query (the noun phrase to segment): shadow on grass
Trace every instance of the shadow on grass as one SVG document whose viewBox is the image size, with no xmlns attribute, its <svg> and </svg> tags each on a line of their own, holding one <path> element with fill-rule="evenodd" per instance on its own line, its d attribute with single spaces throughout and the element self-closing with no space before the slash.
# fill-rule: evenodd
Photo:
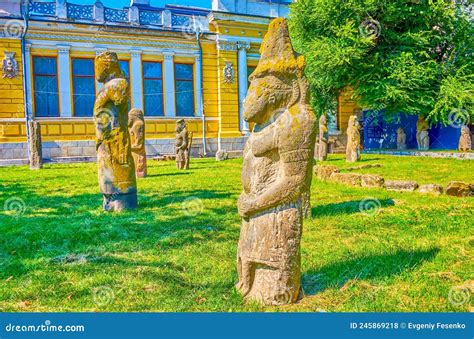
<svg viewBox="0 0 474 339">
<path fill-rule="evenodd" d="M 140 250 L 158 254 L 163 251 L 179 249 L 188 245 L 205 246 L 209 243 L 227 241 L 237 239 L 239 230 L 231 225 L 238 223 L 236 208 L 232 201 L 234 195 L 228 192 L 211 190 L 175 191 L 150 195 L 146 193 L 139 194 L 139 209 L 120 213 L 108 213 L 101 210 L 101 194 L 83 194 L 71 192 L 67 195 L 40 195 L 22 184 L 4 185 L 0 184 L 0 202 L 2 206 L 7 199 L 14 198 L 25 205 L 16 214 L 13 210 L 6 213 L 0 213 L 0 257 L 8 260 L 0 260 L 0 279 L 27 274 L 37 269 L 41 269 L 41 264 L 30 265 L 31 261 L 48 262 L 55 257 L 73 254 L 84 254 L 99 259 L 107 253 L 126 253 Z M 158 261 L 149 264 L 160 266 Z M 223 199 L 223 203 L 215 202 Z"/>
<path fill-rule="evenodd" d="M 323 205 L 314 206 L 312 209 L 312 217 L 331 216 L 347 214 L 362 213 L 361 208 L 363 209 L 365 205 L 367 205 L 368 200 L 354 200 L 350 201 L 342 202 L 338 203 L 334 203 Z M 380 203 L 380 207 L 394 206 L 395 202 L 391 199 L 384 199 L 378 200 Z"/>
<path fill-rule="evenodd" d="M 350 281 L 367 280 L 376 280 L 398 275 L 406 271 L 412 270 L 426 262 L 432 260 L 439 253 L 439 248 L 430 248 L 432 249 L 412 251 L 399 250 L 394 253 L 366 255 L 347 260 L 337 262 L 326 265 L 318 269 L 309 270 L 302 275 L 302 284 L 305 294 L 312 295 L 323 291 L 329 288 L 335 288 L 340 289 L 346 286 L 350 286 Z"/>
</svg>

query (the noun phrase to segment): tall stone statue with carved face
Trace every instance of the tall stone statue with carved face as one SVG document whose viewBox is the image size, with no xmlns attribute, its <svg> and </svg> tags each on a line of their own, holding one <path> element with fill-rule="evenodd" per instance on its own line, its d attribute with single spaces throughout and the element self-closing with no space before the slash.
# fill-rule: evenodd
<svg viewBox="0 0 474 339">
<path fill-rule="evenodd" d="M 187 125 L 184 119 L 180 119 L 176 121 L 176 125 L 175 132 L 176 130 L 175 145 L 176 161 L 176 165 L 178 169 L 189 169 L 190 157 L 191 145 L 192 147 L 193 133 L 188 130 Z"/>
<path fill-rule="evenodd" d="M 105 84 L 97 95 L 94 107 L 94 120 L 96 128 L 96 142 L 99 184 L 100 190 L 103 195 L 103 209 L 109 211 L 120 211 L 137 207 L 137 190 L 134 163 L 131 152 L 131 145 L 128 127 L 129 86 L 119 66 L 116 53 L 104 52 L 95 58 L 95 71 L 98 82 Z"/>
<path fill-rule="evenodd" d="M 425 118 L 421 116 L 419 116 L 416 126 L 417 130 L 416 135 L 418 150 L 426 151 L 429 150 L 430 143 L 429 130 L 429 125 Z"/>
<path fill-rule="evenodd" d="M 309 189 L 311 181 L 316 132 L 316 118 L 309 105 L 308 92 L 308 84 L 304 76 L 304 59 L 296 56 L 290 41 L 287 23 L 284 19 L 275 19 L 270 25 L 261 47 L 261 58 L 257 67 L 250 78 L 251 83 L 244 105 L 244 119 L 255 124 L 244 149 L 242 177 L 243 191 L 238 202 L 238 208 L 242 221 L 237 258 L 239 281 L 236 288 L 248 300 L 254 300 L 267 305 L 278 305 L 295 302 L 300 294 L 300 244 L 303 222 L 302 197 Z"/>
<path fill-rule="evenodd" d="M 327 119 L 326 115 L 322 114 L 319 120 L 319 134 L 318 155 L 318 160 L 320 161 L 324 161 L 327 159 L 328 147 L 328 141 L 329 137 L 327 123 Z"/>
<path fill-rule="evenodd" d="M 461 127 L 461 132 L 459 141 L 458 146 L 458 150 L 463 152 L 467 152 L 471 151 L 472 147 L 472 143 L 470 130 L 468 126 L 465 125 Z"/>
<path fill-rule="evenodd" d="M 346 162 L 356 162 L 360 160 L 361 137 L 360 136 L 360 125 L 358 119 L 356 115 L 351 115 L 349 119 L 347 131 Z"/>
<path fill-rule="evenodd" d="M 128 125 L 131 142 L 131 146 L 132 154 L 134 161 L 136 173 L 136 177 L 141 178 L 146 177 L 147 173 L 147 164 L 145 144 L 145 124 L 144 115 L 142 111 L 136 108 L 132 108 L 128 114 Z"/>
</svg>

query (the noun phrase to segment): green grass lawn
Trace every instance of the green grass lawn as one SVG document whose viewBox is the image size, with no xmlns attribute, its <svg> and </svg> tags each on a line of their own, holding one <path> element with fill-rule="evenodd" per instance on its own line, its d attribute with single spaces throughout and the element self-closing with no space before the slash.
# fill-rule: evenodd
<svg viewBox="0 0 474 339">
<path fill-rule="evenodd" d="M 140 210 L 118 214 L 102 212 L 95 164 L 46 165 L 42 171 L 31 171 L 26 167 L 0 168 L 0 311 L 307 311 L 470 311 L 469 288 L 473 288 L 473 257 L 474 245 L 473 224 L 474 198 L 437 197 L 415 193 L 400 193 L 376 189 L 365 189 L 313 180 L 312 192 L 313 218 L 305 222 L 302 243 L 302 282 L 305 296 L 298 304 L 266 308 L 255 304 L 245 304 L 233 288 L 237 279 L 235 259 L 240 223 L 236 208 L 236 201 L 240 192 L 241 159 L 217 162 L 212 159 L 192 160 L 191 170 L 178 173 L 173 162 L 149 161 L 149 177 L 138 180 Z M 383 167 L 360 171 L 366 173 L 379 173 L 391 178 L 443 183 L 458 179 L 473 182 L 474 162 L 468 161 L 364 155 L 362 163 L 382 163 Z M 381 208 L 372 213 L 361 212 L 360 204 L 368 199 L 380 203 Z M 24 212 L 4 211 L 3 207 L 13 208 L 23 200 L 25 204 Z M 340 156 L 330 156 L 328 163 L 346 167 Z"/>
</svg>

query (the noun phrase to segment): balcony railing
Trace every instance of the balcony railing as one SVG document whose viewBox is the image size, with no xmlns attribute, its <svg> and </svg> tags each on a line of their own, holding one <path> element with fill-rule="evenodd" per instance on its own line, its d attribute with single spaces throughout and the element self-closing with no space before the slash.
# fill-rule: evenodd
<svg viewBox="0 0 474 339">
<path fill-rule="evenodd" d="M 196 14 L 191 10 L 183 12 L 182 10 L 175 12 L 166 8 L 156 8 L 151 7 L 143 8 L 135 6 L 119 9 L 105 7 L 99 0 L 93 5 L 84 5 L 69 3 L 63 0 L 49 1 L 35 0 L 37 1 L 30 1 L 29 10 L 31 16 L 44 17 L 73 22 L 88 22 L 118 25 L 137 26 L 144 26 L 171 29 L 193 29 L 198 26 L 201 31 L 206 30 L 207 22 L 206 15 L 201 12 Z"/>
<path fill-rule="evenodd" d="M 56 2 L 31 2 L 30 5 L 29 10 L 30 14 L 36 15 L 34 14 L 49 16 L 55 16 L 56 14 Z"/>
</svg>

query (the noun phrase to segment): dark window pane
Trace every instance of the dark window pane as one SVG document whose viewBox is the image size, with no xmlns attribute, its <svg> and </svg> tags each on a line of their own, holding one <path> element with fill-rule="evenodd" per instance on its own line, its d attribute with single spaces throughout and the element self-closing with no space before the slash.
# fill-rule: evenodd
<svg viewBox="0 0 474 339">
<path fill-rule="evenodd" d="M 148 80 L 144 79 L 144 93 L 145 109 L 144 114 L 147 116 L 163 116 L 163 85 L 162 80 Z"/>
<path fill-rule="evenodd" d="M 35 110 L 35 115 L 39 117 L 52 117 L 59 116 L 59 109 L 58 96 L 56 58 L 52 57 L 33 57 L 34 88 Z"/>
<path fill-rule="evenodd" d="M 194 90 L 192 81 L 176 81 L 176 112 L 177 116 L 194 116 Z"/>
<path fill-rule="evenodd" d="M 72 59 L 73 104 L 74 108 L 74 115 L 81 117 L 89 117 L 93 115 L 93 108 L 95 97 L 95 84 L 94 59 Z"/>
<path fill-rule="evenodd" d="M 143 62 L 143 74 L 144 78 L 162 78 L 162 66 L 160 62 Z"/>
<path fill-rule="evenodd" d="M 33 57 L 33 68 L 34 74 L 51 75 L 56 76 L 57 69 L 56 66 L 56 58 L 52 57 Z"/>
<path fill-rule="evenodd" d="M 121 69 L 124 75 L 128 82 L 129 82 L 130 74 L 129 65 L 129 61 L 125 60 L 120 60 L 119 63 Z"/>
<path fill-rule="evenodd" d="M 72 70 L 73 76 L 94 76 L 94 60 L 92 59 L 73 59 L 72 62 Z"/>
<path fill-rule="evenodd" d="M 175 64 L 175 78 L 179 80 L 192 80 L 193 78 L 193 65 L 189 64 Z"/>
<path fill-rule="evenodd" d="M 73 80 L 74 96 L 73 94 L 74 106 L 74 115 L 81 117 L 91 117 L 93 114 L 93 110 L 95 98 L 95 82 L 94 78 L 86 77 L 83 78 L 79 77 L 74 77 Z"/>
<path fill-rule="evenodd" d="M 48 76 L 34 76 L 34 86 L 35 108 L 35 115 L 39 117 L 54 117 L 59 116 L 58 98 L 58 94 L 57 83 L 56 77 Z"/>
</svg>

